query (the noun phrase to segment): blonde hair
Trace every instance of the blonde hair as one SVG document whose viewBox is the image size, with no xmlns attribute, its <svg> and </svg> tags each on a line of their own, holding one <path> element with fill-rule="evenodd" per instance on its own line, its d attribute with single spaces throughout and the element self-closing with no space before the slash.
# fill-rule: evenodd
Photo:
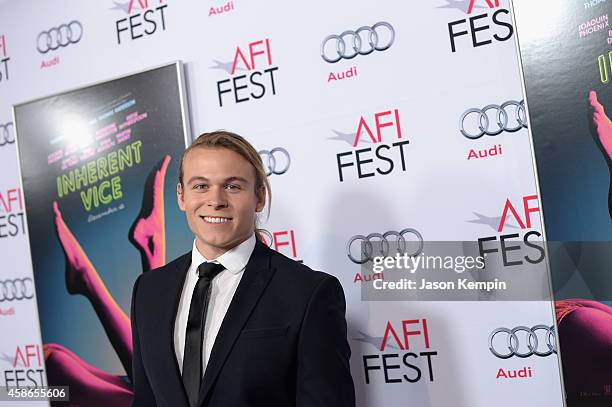
<svg viewBox="0 0 612 407">
<path fill-rule="evenodd" d="M 255 193 L 261 188 L 265 188 L 267 197 L 268 215 L 269 217 L 272 197 L 271 189 L 261 157 L 255 148 L 243 137 L 233 132 L 221 130 L 201 134 L 197 139 L 195 139 L 192 143 L 184 152 L 180 160 L 178 180 L 182 188 L 184 187 L 183 178 L 183 162 L 188 153 L 196 148 L 223 148 L 235 152 L 247 160 L 253 167 L 255 171 Z"/>
</svg>

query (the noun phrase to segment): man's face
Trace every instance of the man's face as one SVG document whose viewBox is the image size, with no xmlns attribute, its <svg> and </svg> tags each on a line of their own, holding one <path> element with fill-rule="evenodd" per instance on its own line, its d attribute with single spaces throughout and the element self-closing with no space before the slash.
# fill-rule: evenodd
<svg viewBox="0 0 612 407">
<path fill-rule="evenodd" d="M 180 209 L 185 212 L 189 227 L 196 237 L 196 247 L 208 259 L 213 259 L 246 240 L 254 231 L 256 212 L 261 212 L 265 203 L 265 188 L 255 189 L 255 170 L 251 164 L 239 154 L 227 149 L 198 147 L 190 151 L 183 160 L 183 185 L 177 184 L 177 198 Z"/>
</svg>

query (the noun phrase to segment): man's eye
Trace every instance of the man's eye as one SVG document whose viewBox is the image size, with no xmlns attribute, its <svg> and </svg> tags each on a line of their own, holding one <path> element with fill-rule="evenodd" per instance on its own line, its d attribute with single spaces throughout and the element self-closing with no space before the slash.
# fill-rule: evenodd
<svg viewBox="0 0 612 407">
<path fill-rule="evenodd" d="M 238 190 L 242 188 L 239 185 L 235 184 L 228 184 L 227 186 L 226 184 L 226 189 L 231 190 Z"/>
<path fill-rule="evenodd" d="M 202 190 L 208 188 L 208 185 L 204 184 L 198 184 L 194 185 L 193 189 L 200 190 Z"/>
</svg>

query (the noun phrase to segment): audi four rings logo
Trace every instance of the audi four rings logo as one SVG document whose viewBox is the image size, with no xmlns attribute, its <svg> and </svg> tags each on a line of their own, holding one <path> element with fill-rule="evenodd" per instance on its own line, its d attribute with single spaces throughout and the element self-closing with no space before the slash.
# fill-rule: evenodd
<svg viewBox="0 0 612 407">
<path fill-rule="evenodd" d="M 32 299 L 34 295 L 34 289 L 33 280 L 30 278 L 17 278 L 19 279 L 0 280 L 0 303 L 6 301 L 10 302 L 15 300 L 17 301 L 25 299 Z"/>
<path fill-rule="evenodd" d="M 46 31 L 42 31 L 37 38 L 37 50 L 43 54 L 52 50 L 56 50 L 61 47 L 65 47 L 71 44 L 75 44 L 79 42 L 83 35 L 83 28 L 80 22 L 74 20 L 67 24 L 63 24 L 58 27 L 52 28 Z"/>
<path fill-rule="evenodd" d="M 266 170 L 266 175 L 269 176 L 272 174 L 280 175 L 285 173 L 289 169 L 291 161 L 288 151 L 281 147 L 277 147 L 271 150 L 263 150 L 259 151 L 259 154 L 262 159 L 264 166 Z"/>
<path fill-rule="evenodd" d="M 399 232 L 395 231 L 389 231 L 383 234 L 377 233 L 372 233 L 366 236 L 362 235 L 355 235 L 347 242 L 347 257 L 354 263 L 359 264 L 363 264 L 368 261 L 372 261 L 376 256 L 388 257 L 390 250 L 390 246 L 388 238 L 392 236 L 397 237 L 397 253 L 406 253 L 410 256 L 418 255 L 422 251 L 424 243 L 422 236 L 417 230 L 410 228 L 406 228 Z M 411 234 L 417 238 L 417 249 L 412 253 L 407 253 L 408 245 L 408 241 L 405 236 Z M 352 253 L 352 247 L 356 241 L 361 245 L 361 259 L 355 258 Z M 374 247 L 373 243 L 380 243 L 380 249 L 378 253 L 374 253 Z"/>
<path fill-rule="evenodd" d="M 15 139 L 12 133 L 13 132 L 9 130 L 9 128 L 13 128 L 13 122 L 9 122 L 4 124 L 0 124 L 0 146 L 3 146 L 7 144 L 13 144 L 15 141 Z"/>
<path fill-rule="evenodd" d="M 343 59 L 351 59 L 358 55 L 366 55 L 375 51 L 383 51 L 391 47 L 394 42 L 395 36 L 394 28 L 387 22 L 378 22 L 371 27 L 367 26 L 363 26 L 354 31 L 350 30 L 345 31 L 339 35 L 330 35 L 325 38 L 321 45 L 321 55 L 324 60 L 329 63 L 335 63 Z M 383 31 L 388 31 L 390 35 L 386 36 L 385 39 L 381 39 Z M 364 37 L 361 36 L 364 32 Z"/>
<path fill-rule="evenodd" d="M 481 109 L 473 108 L 466 110 L 461 116 L 459 122 L 460 131 L 466 138 L 473 139 L 478 139 L 484 135 L 495 136 L 504 131 L 511 132 L 515 132 L 523 128 L 527 128 L 527 120 L 524 101 L 519 102 L 511 100 L 500 105 L 492 104 L 488 105 Z M 492 119 L 487 114 L 488 111 L 493 111 L 494 115 Z"/>
<path fill-rule="evenodd" d="M 556 337 L 553 326 L 540 325 L 536 325 L 530 328 L 526 326 L 519 326 L 513 329 L 503 328 L 496 328 L 489 336 L 489 349 L 497 358 L 506 359 L 516 356 L 520 358 L 525 358 L 534 355 L 545 357 L 557 352 Z M 519 340 L 518 332 L 525 332 L 526 336 L 520 335 L 524 339 Z M 495 339 L 497 335 L 503 339 Z"/>
</svg>

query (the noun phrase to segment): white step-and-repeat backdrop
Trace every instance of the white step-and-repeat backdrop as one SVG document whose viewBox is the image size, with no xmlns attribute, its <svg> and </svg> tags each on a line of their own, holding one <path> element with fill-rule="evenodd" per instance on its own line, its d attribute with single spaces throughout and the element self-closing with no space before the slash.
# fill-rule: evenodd
<svg viewBox="0 0 612 407">
<path fill-rule="evenodd" d="M 358 263 L 362 242 L 405 232 L 405 238 L 429 241 L 485 241 L 489 248 L 500 248 L 504 241 L 537 239 L 540 228 L 536 190 L 509 0 L 432 0 L 427 2 L 357 1 L 295 3 L 246 1 L 103 0 L 95 2 L 63 0 L 41 2 L 26 0 L 0 3 L 0 250 L 4 265 L 0 270 L 0 383 L 23 386 L 45 385 L 44 362 L 21 194 L 11 105 L 138 71 L 176 60 L 184 61 L 192 135 L 221 128 L 238 132 L 253 142 L 268 165 L 274 198 L 270 218 L 264 223 L 272 247 L 290 257 L 338 276 L 346 292 L 352 369 L 359 406 L 401 405 L 426 406 L 560 406 L 562 397 L 551 304 L 543 301 L 488 302 L 361 301 L 361 288 L 377 276 L 363 272 Z M 120 305 L 129 314 L 129 302 Z M 120 369 L 109 374 L 124 375 Z"/>
</svg>

